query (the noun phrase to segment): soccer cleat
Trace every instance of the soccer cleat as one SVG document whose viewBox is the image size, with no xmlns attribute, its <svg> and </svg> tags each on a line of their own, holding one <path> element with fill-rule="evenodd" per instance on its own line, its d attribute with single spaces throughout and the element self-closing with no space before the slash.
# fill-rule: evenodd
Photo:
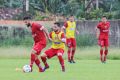
<svg viewBox="0 0 120 80">
<path fill-rule="evenodd" d="M 33 70 L 32 67 L 30 72 L 34 71 Z"/>
<path fill-rule="evenodd" d="M 72 61 L 70 60 L 67 62 L 72 63 Z"/>
<path fill-rule="evenodd" d="M 66 67 L 62 66 L 62 72 L 65 72 L 65 68 Z"/>
<path fill-rule="evenodd" d="M 107 62 L 105 61 L 101 62 L 105 64 Z"/>
<path fill-rule="evenodd" d="M 32 65 L 30 65 L 31 69 L 30 73 L 31 72 L 33 71 Z"/>
<path fill-rule="evenodd" d="M 71 60 L 72 63 L 77 63 L 73 60 Z"/>
<path fill-rule="evenodd" d="M 44 71 L 49 68 L 49 66 L 45 66 L 44 69 Z"/>
<path fill-rule="evenodd" d="M 41 68 L 39 68 L 39 72 L 44 72 L 45 70 Z"/>
</svg>

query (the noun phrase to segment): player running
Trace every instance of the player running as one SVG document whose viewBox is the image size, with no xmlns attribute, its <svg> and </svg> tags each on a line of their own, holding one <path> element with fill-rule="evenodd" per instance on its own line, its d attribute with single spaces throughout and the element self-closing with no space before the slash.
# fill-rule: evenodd
<svg viewBox="0 0 120 80">
<path fill-rule="evenodd" d="M 34 43 L 31 53 L 31 59 L 30 63 L 31 69 L 32 69 L 34 62 L 35 62 L 39 69 L 39 72 L 43 72 L 45 70 L 41 67 L 40 63 L 40 59 L 39 61 L 38 57 L 42 49 L 46 47 L 46 36 L 49 36 L 48 32 L 45 27 L 39 24 L 34 22 L 30 22 L 30 17 L 24 17 L 24 21 L 27 26 L 27 27 L 31 29 L 33 40 L 34 38 Z M 32 73 L 32 70 L 31 71 Z"/>
<path fill-rule="evenodd" d="M 67 20 L 64 24 L 63 29 L 67 30 L 66 31 L 67 44 L 68 48 L 68 53 L 67 51 L 68 55 L 68 62 L 73 63 L 75 63 L 74 58 L 76 47 L 76 42 L 75 35 L 75 31 L 78 35 L 79 33 L 76 28 L 76 23 L 74 19 L 74 17 L 72 14 L 69 18 L 69 20 Z"/>
<path fill-rule="evenodd" d="M 99 23 L 98 24 L 96 28 L 96 35 L 98 39 L 98 43 L 100 46 L 101 47 L 100 52 L 100 58 L 101 62 L 105 63 L 106 62 L 106 58 L 108 53 L 109 39 L 109 32 L 110 24 L 107 20 L 106 16 L 103 16 L 102 19 L 103 20 Z M 104 51 L 104 49 L 105 49 L 105 50 Z"/>
<path fill-rule="evenodd" d="M 64 60 L 62 56 L 63 56 L 64 52 L 66 39 L 64 34 L 61 30 L 61 28 L 60 23 L 57 22 L 53 24 L 55 25 L 52 27 L 53 31 L 49 34 L 51 35 L 49 35 L 52 41 L 52 44 L 51 48 L 45 51 L 44 54 L 41 55 L 42 62 L 43 62 L 45 66 L 44 70 L 45 69 L 49 68 L 49 66 L 47 62 L 47 57 L 49 59 L 55 56 L 57 56 L 59 60 L 60 64 L 62 68 L 63 73 L 65 71 Z"/>
</svg>

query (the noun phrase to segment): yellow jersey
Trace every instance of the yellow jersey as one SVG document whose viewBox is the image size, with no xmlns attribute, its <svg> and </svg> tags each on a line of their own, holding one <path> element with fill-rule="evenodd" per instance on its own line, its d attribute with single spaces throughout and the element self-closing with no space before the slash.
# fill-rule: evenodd
<svg viewBox="0 0 120 80">
<path fill-rule="evenodd" d="M 63 43 L 60 39 L 62 38 L 62 34 L 64 34 L 61 30 L 59 33 L 55 33 L 53 30 L 51 33 L 51 38 L 53 41 L 52 40 L 52 44 L 51 48 L 56 49 L 63 49 L 64 51 L 65 47 L 65 43 Z"/>
<path fill-rule="evenodd" d="M 66 38 L 75 38 L 75 34 L 76 24 L 75 20 L 74 22 L 68 21 L 67 21 L 66 34 Z"/>
</svg>

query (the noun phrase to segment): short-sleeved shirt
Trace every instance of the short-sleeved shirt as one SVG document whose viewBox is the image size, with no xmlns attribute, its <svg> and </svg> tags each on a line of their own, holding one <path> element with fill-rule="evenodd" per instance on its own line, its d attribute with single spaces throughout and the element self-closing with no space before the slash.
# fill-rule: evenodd
<svg viewBox="0 0 120 80">
<path fill-rule="evenodd" d="M 66 36 L 67 40 L 69 38 L 75 38 L 75 35 L 76 23 L 75 21 L 71 22 L 72 21 L 68 21 L 64 23 L 64 25 L 66 29 Z"/>
<path fill-rule="evenodd" d="M 97 28 L 100 30 L 99 39 L 108 39 L 109 37 L 109 33 L 110 23 L 109 22 L 103 23 L 105 22 L 100 22 L 99 24 L 98 22 Z"/>
<path fill-rule="evenodd" d="M 56 49 L 63 49 L 64 51 L 65 47 L 65 43 L 63 43 L 60 39 L 66 38 L 65 37 L 65 36 L 63 32 L 62 31 L 55 33 L 57 32 L 52 31 L 50 34 L 50 38 L 53 40 L 51 48 Z"/>
<path fill-rule="evenodd" d="M 41 30 L 39 29 L 43 26 L 37 23 L 33 23 L 31 24 L 32 26 L 31 25 L 32 36 L 33 38 L 35 43 L 40 42 L 42 43 L 40 44 L 46 44 L 46 36 L 43 30 Z"/>
</svg>

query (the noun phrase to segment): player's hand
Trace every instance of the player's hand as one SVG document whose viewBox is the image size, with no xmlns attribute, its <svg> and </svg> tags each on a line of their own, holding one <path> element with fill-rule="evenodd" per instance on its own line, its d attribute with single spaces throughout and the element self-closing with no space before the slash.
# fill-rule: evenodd
<svg viewBox="0 0 120 80">
<path fill-rule="evenodd" d="M 53 40 L 50 38 L 49 39 L 52 43 Z"/>
<path fill-rule="evenodd" d="M 44 26 L 43 26 L 39 29 L 42 30 L 44 29 Z"/>
<path fill-rule="evenodd" d="M 66 43 L 66 38 L 62 38 L 61 41 L 64 43 Z"/>
</svg>

